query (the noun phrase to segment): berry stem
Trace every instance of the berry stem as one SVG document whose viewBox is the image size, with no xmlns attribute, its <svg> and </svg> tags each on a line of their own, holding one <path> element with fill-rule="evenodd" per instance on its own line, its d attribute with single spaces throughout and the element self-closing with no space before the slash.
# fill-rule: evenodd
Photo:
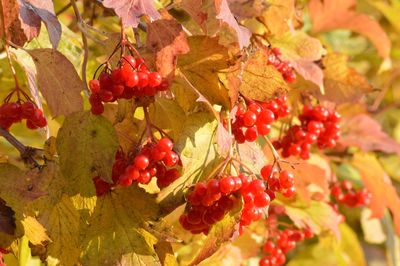
<svg viewBox="0 0 400 266">
<path fill-rule="evenodd" d="M 151 120 L 149 115 L 148 106 L 144 106 L 143 108 L 146 122 L 146 134 L 148 138 L 149 139 L 153 139 L 153 133 L 152 135 L 151 124 L 152 126 Z"/>
<path fill-rule="evenodd" d="M 84 23 L 82 17 L 76 4 L 76 0 L 70 0 L 70 2 L 72 6 L 77 20 L 78 28 L 80 29 L 82 38 L 83 47 L 84 51 L 81 72 L 82 79 L 84 83 L 84 90 L 86 95 L 90 95 L 89 89 L 87 84 L 86 71 L 88 59 L 88 52 L 89 54 L 88 47 L 88 43 L 87 38 L 85 34 L 81 29 L 81 24 Z"/>
<path fill-rule="evenodd" d="M 232 158 L 233 161 L 236 162 L 247 171 L 249 172 L 247 173 L 253 174 L 254 174 L 254 173 L 248 165 L 244 163 L 240 160 L 236 158 Z"/>
<path fill-rule="evenodd" d="M 272 143 L 268 137 L 264 136 L 264 138 L 267 144 L 271 151 L 274 158 L 273 167 L 276 163 L 277 165 L 279 170 L 281 170 L 281 168 L 280 163 L 281 159 L 278 153 Z"/>
</svg>

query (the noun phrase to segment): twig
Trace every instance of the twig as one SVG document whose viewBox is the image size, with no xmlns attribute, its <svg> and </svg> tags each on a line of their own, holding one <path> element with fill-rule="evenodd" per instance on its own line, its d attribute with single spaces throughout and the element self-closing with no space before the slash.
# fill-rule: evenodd
<svg viewBox="0 0 400 266">
<path fill-rule="evenodd" d="M 274 158 L 273 167 L 276 163 L 280 171 L 281 169 L 280 163 L 281 159 L 278 153 L 275 148 L 271 142 L 268 137 L 265 136 L 264 138 L 267 144 L 271 151 Z"/>
<path fill-rule="evenodd" d="M 376 98 L 373 104 L 369 110 L 373 112 L 377 110 L 382 101 L 383 101 L 384 97 L 391 86 L 397 79 L 400 74 L 400 67 L 398 68 L 396 68 L 392 73 L 391 77 L 387 80 L 383 86 L 382 90 Z"/>
<path fill-rule="evenodd" d="M 69 3 L 66 5 L 58 11 L 56 12 L 56 16 L 58 16 L 67 10 L 71 7 L 71 3 Z"/>
<path fill-rule="evenodd" d="M 81 31 L 83 46 L 84 52 L 84 56 L 82 64 L 81 75 L 82 73 L 82 79 L 84 83 L 84 87 L 86 95 L 88 95 L 90 94 L 89 89 L 87 84 L 86 71 L 88 59 L 88 45 L 87 38 L 83 31 L 81 30 L 79 31 Z M 70 0 L 70 2 L 73 8 L 78 24 L 82 24 L 83 23 L 83 19 L 82 18 L 78 8 L 76 4 L 76 0 Z"/>
<path fill-rule="evenodd" d="M 34 155 L 36 149 L 24 145 L 18 140 L 9 132 L 1 127 L 0 128 L 0 135 L 4 137 L 8 142 L 18 150 L 20 154 L 22 159 L 31 163 L 36 167 L 37 167 L 41 166 L 31 157 Z"/>
<path fill-rule="evenodd" d="M 148 110 L 147 106 L 145 106 L 143 107 L 146 123 L 146 132 L 148 139 L 153 139 L 153 136 L 151 128 L 151 123 L 152 125 Z"/>
</svg>

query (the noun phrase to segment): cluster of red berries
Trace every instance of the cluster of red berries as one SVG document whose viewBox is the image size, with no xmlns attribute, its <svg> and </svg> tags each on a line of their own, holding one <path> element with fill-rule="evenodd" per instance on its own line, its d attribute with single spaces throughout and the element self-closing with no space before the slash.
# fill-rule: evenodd
<svg viewBox="0 0 400 266">
<path fill-rule="evenodd" d="M 327 148 L 333 148 L 340 136 L 340 114 L 335 111 L 331 111 L 324 107 L 320 106 L 313 107 L 305 105 L 299 119 L 301 121 L 301 125 L 295 125 L 289 128 L 285 136 L 280 140 L 275 141 L 274 145 L 276 149 L 282 149 L 282 157 L 299 156 L 303 159 L 309 159 L 310 155 L 310 150 L 313 144 L 317 144 L 318 148 L 322 149 Z"/>
<path fill-rule="evenodd" d="M 352 182 L 348 181 L 347 179 L 342 182 L 335 182 L 331 188 L 331 195 L 335 198 L 338 203 L 343 204 L 349 207 L 360 207 L 369 205 L 371 197 L 371 193 L 364 188 L 357 190 L 354 188 Z"/>
<path fill-rule="evenodd" d="M 261 175 L 263 179 L 267 182 L 270 196 L 273 200 L 275 197 L 275 192 L 279 192 L 285 197 L 289 198 L 295 195 L 296 191 L 294 186 L 295 182 L 293 173 L 286 170 L 279 171 L 271 165 L 265 165 L 261 170 Z"/>
<path fill-rule="evenodd" d="M 237 199 L 233 193 L 238 191 L 242 186 L 242 181 L 241 176 L 236 177 L 234 176 L 227 176 L 220 179 L 212 179 L 207 182 L 200 182 L 196 184 L 191 192 L 187 196 L 187 201 L 188 203 L 184 214 L 181 215 L 179 219 L 180 223 L 184 229 L 189 231 L 194 234 L 203 233 L 207 235 L 211 226 L 224 218 L 225 214 L 229 212 L 233 207 L 236 200 Z"/>
<path fill-rule="evenodd" d="M 249 176 L 243 176 L 242 181 L 242 187 L 240 191 L 241 193 L 244 204 L 240 220 L 240 233 L 242 233 L 244 226 L 250 225 L 254 221 L 260 220 L 263 216 L 263 212 L 264 208 L 270 205 L 271 199 L 270 195 L 272 191 L 266 188 L 266 186 L 263 180 L 253 179 Z"/>
<path fill-rule="evenodd" d="M 0 107 L 0 127 L 7 130 L 15 123 L 21 122 L 24 119 L 26 119 L 26 126 L 30 129 L 36 129 L 45 127 L 47 124 L 47 122 L 42 111 L 38 108 L 37 108 L 35 104 L 29 101 L 23 103 L 17 102 L 9 102 L 3 103 Z"/>
<path fill-rule="evenodd" d="M 279 49 L 277 48 L 273 48 L 269 50 L 268 57 L 268 63 L 269 65 L 273 65 L 282 75 L 286 82 L 291 83 L 295 81 L 296 77 L 296 75 L 290 62 L 282 60 L 280 57 L 281 57 L 281 53 Z"/>
<path fill-rule="evenodd" d="M 238 104 L 235 119 L 232 123 L 232 132 L 235 138 L 238 143 L 243 143 L 246 141 L 253 142 L 257 139 L 258 135 L 265 135 L 269 134 L 273 122 L 278 119 L 286 116 L 290 113 L 290 109 L 287 103 L 287 96 L 281 96 L 267 102 L 260 102 L 252 101 L 248 103 L 247 108 L 242 103 Z"/>
<path fill-rule="evenodd" d="M 92 93 L 89 99 L 92 113 L 98 115 L 104 113 L 104 108 L 103 103 L 108 102 L 113 102 L 120 98 L 129 99 L 134 97 L 153 96 L 159 91 L 163 91 L 167 90 L 169 86 L 167 81 L 157 72 L 151 72 L 146 66 L 142 58 L 136 58 L 130 55 L 122 57 L 118 67 L 112 70 L 106 67 L 96 80 L 95 78 L 89 82 L 89 87 Z"/>
<path fill-rule="evenodd" d="M 117 151 L 112 170 L 112 175 L 113 183 L 111 184 L 104 181 L 98 176 L 94 177 L 93 179 L 98 197 L 106 193 L 113 187 L 120 185 L 125 187 L 129 186 L 135 181 L 142 184 L 148 184 L 154 176 L 157 178 L 157 184 L 159 188 L 164 188 L 180 177 L 181 175 L 177 167 L 180 162 L 179 155 L 173 151 L 173 142 L 168 138 L 162 138 L 157 143 L 149 142 L 143 146 L 139 152 L 134 156 L 125 155 L 122 151 Z"/>
<path fill-rule="evenodd" d="M 261 266 L 278 266 L 282 265 L 286 262 L 286 258 L 285 254 L 294 249 L 297 243 L 313 237 L 314 235 L 310 228 L 306 228 L 302 230 L 296 229 L 286 229 L 282 231 L 279 231 L 275 238 L 270 238 L 264 243 L 263 247 L 263 251 L 269 255 L 262 257 L 258 264 Z"/>
</svg>

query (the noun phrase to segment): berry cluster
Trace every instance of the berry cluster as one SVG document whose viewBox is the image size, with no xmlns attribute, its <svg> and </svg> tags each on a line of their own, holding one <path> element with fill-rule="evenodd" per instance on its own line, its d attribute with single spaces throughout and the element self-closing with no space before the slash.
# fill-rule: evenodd
<svg viewBox="0 0 400 266">
<path fill-rule="evenodd" d="M 89 99 L 92 113 L 98 115 L 104 113 L 104 108 L 103 103 L 109 102 L 113 102 L 120 98 L 129 99 L 134 97 L 153 96 L 159 91 L 163 91 L 167 90 L 169 86 L 167 81 L 157 72 L 151 72 L 146 66 L 142 58 L 136 58 L 130 55 L 122 57 L 117 68 L 111 70 L 107 66 L 99 76 L 98 79 L 94 79 L 89 82 L 89 87 L 92 93 Z"/>
<path fill-rule="evenodd" d="M 240 220 L 240 233 L 242 233 L 244 226 L 250 225 L 254 221 L 260 220 L 263 215 L 263 209 L 269 205 L 271 201 L 271 197 L 270 194 L 274 192 L 267 189 L 265 185 L 264 181 L 257 179 L 252 179 L 248 176 L 243 176 L 242 181 L 242 187 L 240 190 L 244 204 Z"/>
<path fill-rule="evenodd" d="M 42 128 L 46 126 L 47 122 L 42 111 L 43 110 L 38 109 L 35 104 L 29 101 L 22 103 L 18 102 L 9 102 L 3 103 L 0 107 L 0 127 L 1 127 L 7 130 L 15 123 L 21 122 L 24 119 L 26 119 L 26 125 L 29 129 L 33 129 Z"/>
<path fill-rule="evenodd" d="M 282 60 L 280 57 L 281 57 L 281 53 L 279 49 L 277 48 L 273 48 L 269 50 L 268 59 L 268 63 L 269 65 L 273 65 L 282 75 L 286 82 L 291 83 L 295 81 L 296 77 L 296 75 L 290 62 Z"/>
<path fill-rule="evenodd" d="M 295 182 L 293 173 L 285 170 L 279 171 L 271 165 L 265 165 L 261 170 L 261 175 L 264 180 L 268 183 L 269 193 L 272 199 L 276 198 L 274 193 L 279 192 L 285 197 L 289 198 L 295 195 L 296 191 L 294 186 Z"/>
<path fill-rule="evenodd" d="M 226 176 L 220 179 L 212 179 L 207 182 L 201 182 L 196 184 L 194 188 L 187 196 L 188 204 L 185 213 L 181 215 L 180 222 L 183 228 L 190 231 L 194 234 L 201 233 L 207 234 L 211 226 L 221 220 L 233 207 L 236 200 L 241 196 L 244 202 L 243 210 L 241 214 L 240 227 L 242 231 L 243 226 L 248 225 L 253 221 L 261 219 L 263 213 L 262 209 L 268 206 L 270 202 L 270 198 L 266 190 L 265 183 L 261 180 L 250 178 L 252 177 L 241 174 L 238 176 Z"/>
<path fill-rule="evenodd" d="M 257 179 L 252 176 L 241 174 L 237 176 L 227 176 L 216 179 L 212 179 L 207 182 L 201 182 L 196 184 L 187 197 L 187 207 L 185 213 L 181 215 L 180 222 L 183 228 L 195 234 L 199 233 L 203 233 L 207 234 L 211 226 L 215 223 L 223 219 L 226 213 L 230 211 L 234 205 L 233 202 L 241 197 L 243 201 L 243 208 L 241 213 L 239 230 L 241 234 L 245 226 L 249 225 L 254 221 L 260 220 L 263 216 L 264 208 L 269 206 L 271 201 L 275 199 L 277 191 L 286 197 L 292 197 L 295 193 L 293 174 L 285 170 L 279 172 L 274 169 L 272 165 L 267 165 L 262 168 L 261 173 L 263 180 Z"/>
<path fill-rule="evenodd" d="M 349 207 L 360 207 L 369 205 L 371 197 L 371 193 L 364 188 L 357 191 L 353 186 L 352 182 L 346 180 L 342 182 L 336 182 L 331 188 L 331 195 L 335 198 L 338 203 L 343 204 Z"/>
<path fill-rule="evenodd" d="M 303 159 L 309 159 L 310 155 L 310 150 L 313 144 L 317 144 L 318 148 L 322 149 L 327 148 L 333 148 L 340 136 L 340 114 L 335 111 L 331 111 L 321 106 L 316 106 L 315 108 L 305 105 L 303 111 L 299 118 L 301 125 L 295 125 L 289 128 L 285 136 L 280 140 L 275 141 L 274 145 L 276 149 L 282 149 L 282 157 L 299 156 Z"/>
<path fill-rule="evenodd" d="M 229 212 L 233 207 L 236 200 L 237 199 L 233 193 L 238 191 L 242 186 L 242 180 L 241 176 L 237 177 L 233 176 L 228 176 L 221 179 L 212 179 L 207 182 L 200 182 L 196 184 L 191 192 L 187 196 L 187 201 L 188 203 L 184 214 L 181 215 L 179 219 L 180 223 L 184 229 L 189 231 L 194 234 L 203 233 L 207 235 L 211 226 L 224 218 L 225 214 Z"/>
<path fill-rule="evenodd" d="M 286 258 L 285 254 L 294 249 L 297 243 L 313 237 L 314 235 L 312 231 L 308 228 L 302 230 L 296 229 L 284 229 L 283 231 L 279 231 L 277 235 L 273 238 L 269 238 L 263 245 L 263 251 L 268 254 L 260 259 L 259 263 L 260 266 L 278 266 L 282 265 L 286 262 Z"/>
<path fill-rule="evenodd" d="M 173 151 L 173 142 L 168 138 L 162 138 L 157 143 L 149 142 L 142 147 L 139 152 L 132 156 L 125 155 L 122 151 L 117 151 L 112 170 L 112 174 L 113 184 L 107 183 L 97 176 L 93 178 L 94 183 L 96 188 L 97 196 L 100 196 L 106 193 L 113 187 L 118 185 L 125 186 L 130 186 L 134 180 L 142 184 L 147 184 L 151 181 L 152 177 L 156 177 L 159 188 L 164 188 L 181 176 L 177 167 L 180 162 L 179 155 Z"/>
<path fill-rule="evenodd" d="M 253 142 L 257 139 L 258 135 L 265 135 L 269 134 L 273 122 L 278 119 L 286 116 L 290 113 L 290 109 L 286 102 L 287 102 L 287 96 L 282 96 L 267 102 L 260 102 L 252 101 L 248 103 L 247 108 L 241 103 L 237 106 L 237 110 L 235 115 L 235 119 L 232 123 L 232 132 L 235 138 L 238 143 L 243 143 L 246 141 Z"/>
</svg>

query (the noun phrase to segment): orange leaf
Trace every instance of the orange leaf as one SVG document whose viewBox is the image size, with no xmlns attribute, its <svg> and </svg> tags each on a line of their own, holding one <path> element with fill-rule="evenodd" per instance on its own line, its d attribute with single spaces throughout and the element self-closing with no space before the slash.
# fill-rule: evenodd
<svg viewBox="0 0 400 266">
<path fill-rule="evenodd" d="M 380 56 L 384 58 L 389 57 L 391 47 L 391 43 L 387 35 L 378 22 L 374 20 L 369 16 L 355 11 L 356 4 L 356 0 L 311 0 L 309 3 L 309 9 L 312 21 L 313 21 L 313 31 L 317 33 L 337 29 L 348 29 L 358 33 L 367 37 L 377 49 Z"/>
<path fill-rule="evenodd" d="M 374 155 L 363 153 L 356 153 L 353 158 L 353 165 L 358 168 L 365 186 L 372 194 L 371 201 L 369 208 L 371 209 L 372 213 L 371 217 L 376 218 L 381 218 L 384 214 L 387 207 L 392 213 L 397 234 L 400 234 L 400 212 L 399 214 L 400 199 L 395 188 L 392 184 L 390 179 Z"/>
<path fill-rule="evenodd" d="M 172 77 L 174 73 L 177 62 L 177 55 L 189 53 L 189 47 L 185 33 L 184 33 L 181 25 L 166 12 L 161 13 L 165 19 L 157 20 L 149 24 L 148 23 L 147 34 L 147 47 L 153 51 L 156 55 L 156 66 L 161 75 L 165 77 Z"/>
</svg>

